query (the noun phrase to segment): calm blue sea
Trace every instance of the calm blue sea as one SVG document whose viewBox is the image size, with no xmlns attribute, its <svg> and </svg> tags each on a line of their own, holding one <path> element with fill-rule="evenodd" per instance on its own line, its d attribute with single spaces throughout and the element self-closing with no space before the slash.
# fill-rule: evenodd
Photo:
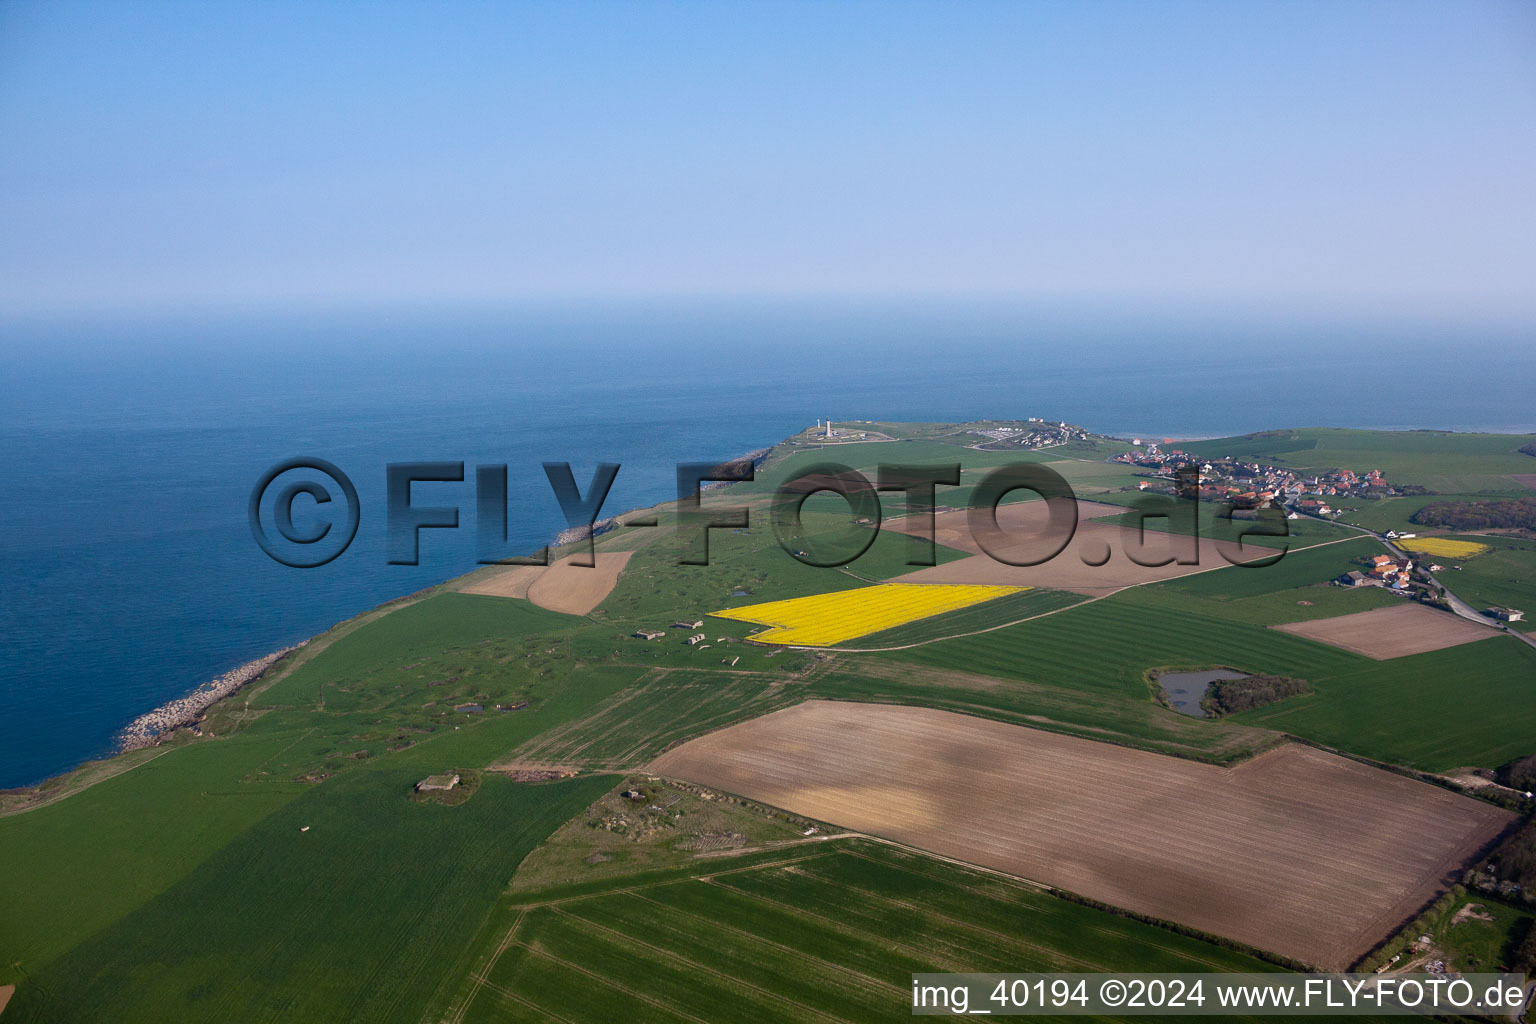
<svg viewBox="0 0 1536 1024">
<path fill-rule="evenodd" d="M 109 750 L 114 733 L 133 717 L 244 661 L 305 638 L 374 605 L 473 567 L 473 483 L 417 487 L 417 503 L 459 503 L 463 529 L 424 533 L 419 567 L 386 565 L 383 517 L 384 464 L 398 460 L 466 461 L 509 464 L 512 540 L 531 552 L 564 525 L 539 463 L 569 460 L 583 488 L 600 460 L 623 464 L 606 512 L 670 498 L 676 462 L 719 460 L 770 444 L 820 418 L 941 421 L 1038 415 L 1082 423 L 1100 432 L 1192 437 L 1301 425 L 1536 431 L 1536 350 L 1529 333 L 1491 326 L 1142 314 L 1107 308 L 720 301 L 484 311 L 0 324 L 0 787 L 30 784 Z M 276 461 L 301 453 L 332 460 L 357 482 L 363 513 L 356 543 L 327 567 L 302 571 L 275 564 L 258 549 L 247 526 L 246 503 L 255 480 Z"/>
</svg>

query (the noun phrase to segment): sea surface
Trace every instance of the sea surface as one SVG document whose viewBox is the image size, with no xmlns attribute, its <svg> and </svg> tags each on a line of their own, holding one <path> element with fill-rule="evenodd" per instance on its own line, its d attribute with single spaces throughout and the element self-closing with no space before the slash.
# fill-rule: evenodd
<svg viewBox="0 0 1536 1024">
<path fill-rule="evenodd" d="M 569 461 L 583 490 L 598 462 L 622 464 L 605 514 L 673 497 L 676 462 L 721 460 L 771 444 L 823 418 L 935 421 L 1042 416 L 1113 434 L 1193 438 L 1303 425 L 1536 431 L 1536 350 L 1529 331 L 1491 325 L 1133 311 L 1114 307 L 902 302 L 719 301 L 455 310 L 4 322 L 0 333 L 0 787 L 28 785 L 110 751 L 115 733 L 132 718 L 247 660 L 306 638 L 377 604 L 474 568 L 474 464 L 509 465 L 509 547 L 533 552 L 565 525 L 539 464 Z M 278 461 L 301 454 L 329 459 L 356 481 L 362 512 L 356 542 L 328 566 L 296 570 L 271 561 L 255 544 L 246 508 L 255 481 Z M 419 566 L 388 565 L 382 509 L 387 462 L 465 461 L 467 482 L 417 485 L 415 504 L 458 504 L 461 529 L 423 531 Z"/>
</svg>

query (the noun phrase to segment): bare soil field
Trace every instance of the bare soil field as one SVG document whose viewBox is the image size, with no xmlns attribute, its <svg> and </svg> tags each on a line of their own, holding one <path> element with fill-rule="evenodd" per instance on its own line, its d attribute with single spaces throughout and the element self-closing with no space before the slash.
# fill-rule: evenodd
<svg viewBox="0 0 1536 1024">
<path fill-rule="evenodd" d="M 527 599 L 529 589 L 533 583 L 545 570 L 545 566 L 509 566 L 497 572 L 480 577 L 462 588 L 463 593 L 521 599 Z"/>
<path fill-rule="evenodd" d="M 587 615 L 611 593 L 633 552 L 596 552 L 595 566 L 575 565 L 571 556 L 561 559 L 543 571 L 528 587 L 527 596 L 532 603 L 549 610 L 575 615 Z"/>
<path fill-rule="evenodd" d="M 1281 625 L 1272 628 L 1341 648 L 1377 660 L 1383 660 L 1432 651 L 1498 636 L 1497 631 L 1451 614 L 1405 600 L 1402 604 L 1334 617 Z"/>
<path fill-rule="evenodd" d="M 511 566 L 473 581 L 460 589 L 464 593 L 530 600 L 539 607 L 574 615 L 586 615 L 598 606 L 611 592 L 633 551 L 596 553 L 596 566 L 572 565 L 573 554 L 548 566 Z"/>
<path fill-rule="evenodd" d="M 1495 807 L 1302 745 L 1287 744 L 1230 769 L 933 709 L 902 706 L 811 701 L 692 740 L 663 754 L 649 768 L 659 775 L 695 782 L 797 813 L 1023 877 L 1126 909 L 1201 929 L 1330 969 L 1343 969 L 1416 912 L 1515 817 Z"/>
<path fill-rule="evenodd" d="M 14 985 L 5 985 L 0 987 L 0 1013 L 2 1013 L 14 992 Z"/>
<path fill-rule="evenodd" d="M 1524 473 L 1522 474 L 1510 474 L 1510 478 L 1525 487 L 1532 489 L 1536 489 L 1536 473 Z"/>
</svg>

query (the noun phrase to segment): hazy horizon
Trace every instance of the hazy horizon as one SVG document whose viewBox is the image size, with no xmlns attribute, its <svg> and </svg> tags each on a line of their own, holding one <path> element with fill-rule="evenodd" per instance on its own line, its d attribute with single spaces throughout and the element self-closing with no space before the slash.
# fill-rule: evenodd
<svg viewBox="0 0 1536 1024">
<path fill-rule="evenodd" d="M 1536 7 L 1519 3 L 1089 4 L 630 6 L 265 4 L 256 9 L 149 1 L 135 5 L 10 3 L 0 10 L 0 314 L 146 317 L 163 313 L 567 301 L 798 296 L 1012 296 L 1044 301 L 1157 302 L 1536 321 L 1536 61 Z"/>
</svg>

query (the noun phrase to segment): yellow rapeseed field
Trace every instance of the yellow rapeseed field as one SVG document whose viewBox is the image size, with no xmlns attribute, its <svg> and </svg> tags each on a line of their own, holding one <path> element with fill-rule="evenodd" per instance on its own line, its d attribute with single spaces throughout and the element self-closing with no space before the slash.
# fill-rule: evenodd
<svg viewBox="0 0 1536 1024">
<path fill-rule="evenodd" d="M 830 646 L 854 638 L 1029 589 L 1017 586 L 953 584 L 939 585 L 888 583 L 858 589 L 764 603 L 709 613 L 716 617 L 763 624 L 772 628 L 749 637 L 756 642 L 802 646 Z"/>
<path fill-rule="evenodd" d="M 1490 549 L 1487 545 L 1474 542 L 1437 537 L 1396 540 L 1397 546 L 1405 550 L 1430 555 L 1435 557 L 1451 559 L 1469 558 L 1484 553 Z"/>
</svg>

